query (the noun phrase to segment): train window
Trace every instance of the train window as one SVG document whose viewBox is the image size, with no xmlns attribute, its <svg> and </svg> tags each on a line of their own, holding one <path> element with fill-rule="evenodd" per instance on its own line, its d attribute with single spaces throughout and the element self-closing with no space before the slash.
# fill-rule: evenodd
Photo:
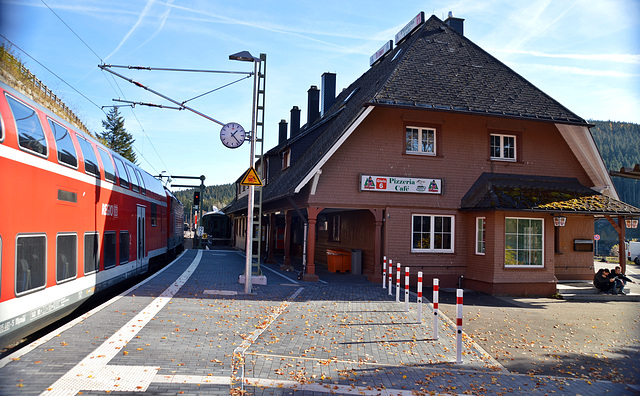
<svg viewBox="0 0 640 396">
<path fill-rule="evenodd" d="M 46 281 L 46 235 L 19 235 L 16 240 L 16 266 L 15 293 L 18 295 L 37 289 L 44 288 Z"/>
<path fill-rule="evenodd" d="M 109 231 L 104 233 L 104 245 L 103 249 L 104 255 L 104 268 L 106 269 L 114 267 L 116 264 L 116 235 L 115 231 Z"/>
<path fill-rule="evenodd" d="M 59 162 L 70 166 L 77 169 L 78 164 L 76 151 L 74 146 L 69 131 L 64 127 L 50 119 L 49 122 L 52 132 L 53 131 L 57 147 L 57 154 Z"/>
<path fill-rule="evenodd" d="M 85 168 L 85 172 L 93 175 L 99 178 L 100 174 L 97 158 L 90 142 L 81 137 L 77 136 L 80 147 L 84 157 Z"/>
<path fill-rule="evenodd" d="M 66 280 L 75 278 L 77 274 L 77 234 L 60 234 L 57 236 L 56 247 L 56 281 L 59 283 Z"/>
<path fill-rule="evenodd" d="M 124 164 L 120 158 L 114 157 L 114 162 L 115 162 L 119 177 L 121 187 L 129 189 L 129 178 L 127 174 L 125 169 Z"/>
<path fill-rule="evenodd" d="M 134 168 L 128 164 L 126 164 L 128 172 L 131 176 L 131 182 L 133 191 L 138 192 L 139 192 L 139 182 L 136 173 L 134 172 Z"/>
<path fill-rule="evenodd" d="M 146 190 L 143 178 L 139 170 L 137 169 L 135 169 L 135 171 L 138 177 L 138 179 L 140 182 L 140 189 L 142 194 L 146 194 Z"/>
<path fill-rule="evenodd" d="M 0 141 L 1 143 L 4 139 L 4 121 L 1 116 L 0 119 Z"/>
<path fill-rule="evenodd" d="M 15 120 L 18 133 L 18 137 L 19 145 L 25 149 L 46 157 L 47 155 L 47 144 L 44 132 L 42 126 L 35 110 L 31 108 L 14 98 L 7 95 L 7 100 L 9 104 Z"/>
<path fill-rule="evenodd" d="M 86 233 L 84 236 L 84 273 L 87 274 L 97 272 L 99 269 L 99 235 L 96 231 L 91 233 Z"/>
<path fill-rule="evenodd" d="M 121 231 L 120 234 L 119 243 L 120 241 L 120 247 L 119 251 L 120 255 L 120 264 L 126 263 L 129 262 L 129 247 L 130 243 L 129 232 L 127 231 Z"/>
<path fill-rule="evenodd" d="M 98 148 L 98 152 L 99 152 L 105 174 L 105 179 L 115 184 L 116 182 L 115 168 L 110 154 L 106 151 L 99 147 Z"/>
</svg>

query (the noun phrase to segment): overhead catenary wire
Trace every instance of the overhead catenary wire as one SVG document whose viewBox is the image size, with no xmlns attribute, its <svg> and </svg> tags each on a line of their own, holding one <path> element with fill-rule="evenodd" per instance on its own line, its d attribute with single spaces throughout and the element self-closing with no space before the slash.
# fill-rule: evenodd
<svg viewBox="0 0 640 396">
<path fill-rule="evenodd" d="M 104 63 L 103 58 L 94 51 L 88 43 L 84 40 L 72 29 L 70 25 L 65 22 L 44 0 L 40 1 L 66 26 L 89 50 L 92 53 L 100 60 L 100 63 Z M 106 114 L 104 111 L 104 106 L 99 106 L 83 94 L 69 84 L 60 77 L 47 68 L 24 51 L 12 43 L 15 47 L 19 49 L 51 73 L 73 89 L 86 99 L 97 107 Z M 167 169 L 167 167 L 162 158 L 157 151 L 153 143 L 135 113 L 132 108 L 132 114 L 136 120 L 142 132 L 147 139 L 163 166 Z M 108 75 L 104 74 L 107 82 L 116 93 L 120 92 L 121 96 L 125 96 L 116 81 L 112 76 L 115 87 L 111 83 Z M 135 151 L 153 168 L 150 163 L 138 149 Z M 135 149 L 135 145 L 131 146 Z M 11 42 L 5 37 L 7 41 Z"/>
<path fill-rule="evenodd" d="M 80 37 L 59 15 L 43 0 L 40 1 L 59 19 L 76 37 L 93 53 L 93 54 L 100 59 L 101 63 L 102 62 L 102 58 Z"/>
<path fill-rule="evenodd" d="M 61 81 L 92 104 L 99 109 L 104 112 L 101 107 L 86 96 L 61 77 L 47 67 L 23 49 L 14 43 L 1 33 L 0 32 L 0 36 L 14 47 L 23 53 L 37 63 L 42 67 Z"/>
<path fill-rule="evenodd" d="M 104 65 L 99 65 L 100 68 L 133 84 L 167 100 L 190 111 L 203 117 L 209 120 L 224 126 L 224 123 L 205 114 L 198 111 L 175 100 L 136 81 L 109 69 L 112 66 L 103 64 Z"/>
</svg>

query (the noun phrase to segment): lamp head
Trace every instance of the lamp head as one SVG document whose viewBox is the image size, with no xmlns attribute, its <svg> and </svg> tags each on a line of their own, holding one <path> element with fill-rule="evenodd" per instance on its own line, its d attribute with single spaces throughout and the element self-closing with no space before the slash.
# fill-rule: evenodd
<svg viewBox="0 0 640 396">
<path fill-rule="evenodd" d="M 235 54 L 229 55 L 229 59 L 232 60 L 244 61 L 251 62 L 257 62 L 261 61 L 261 59 L 253 56 L 247 51 L 242 51 Z"/>
</svg>

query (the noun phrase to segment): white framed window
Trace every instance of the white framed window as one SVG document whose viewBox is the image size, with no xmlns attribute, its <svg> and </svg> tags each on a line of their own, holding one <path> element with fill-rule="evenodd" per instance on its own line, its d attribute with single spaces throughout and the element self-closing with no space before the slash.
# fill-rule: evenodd
<svg viewBox="0 0 640 396">
<path fill-rule="evenodd" d="M 498 160 L 516 161 L 516 135 L 490 134 L 490 151 L 491 159 Z"/>
<path fill-rule="evenodd" d="M 485 255 L 485 235 L 486 217 L 476 217 L 476 242 L 475 253 L 478 255 Z"/>
<path fill-rule="evenodd" d="M 429 215 L 412 215 L 412 239 L 411 252 L 418 252 L 454 253 L 454 220 L 455 216 Z"/>
<path fill-rule="evenodd" d="M 290 164 L 291 150 L 289 149 L 282 153 L 282 170 L 289 168 Z"/>
<path fill-rule="evenodd" d="M 406 153 L 413 154 L 419 154 L 436 155 L 436 129 L 431 128 L 406 127 Z"/>
<path fill-rule="evenodd" d="M 544 241 L 543 237 L 544 223 L 543 219 L 529 218 L 505 218 L 505 267 L 544 267 L 544 261 L 543 254 L 544 250 Z"/>
</svg>

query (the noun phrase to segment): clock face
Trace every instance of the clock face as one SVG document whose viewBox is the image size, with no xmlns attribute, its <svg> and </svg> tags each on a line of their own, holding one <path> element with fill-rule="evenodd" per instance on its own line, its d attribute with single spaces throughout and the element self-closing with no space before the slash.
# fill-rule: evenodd
<svg viewBox="0 0 640 396">
<path fill-rule="evenodd" d="M 232 122 L 224 125 L 220 131 L 220 138 L 222 143 L 227 147 L 232 148 L 236 148 L 240 146 L 244 143 L 246 137 L 246 133 L 243 127 L 239 123 Z"/>
</svg>

